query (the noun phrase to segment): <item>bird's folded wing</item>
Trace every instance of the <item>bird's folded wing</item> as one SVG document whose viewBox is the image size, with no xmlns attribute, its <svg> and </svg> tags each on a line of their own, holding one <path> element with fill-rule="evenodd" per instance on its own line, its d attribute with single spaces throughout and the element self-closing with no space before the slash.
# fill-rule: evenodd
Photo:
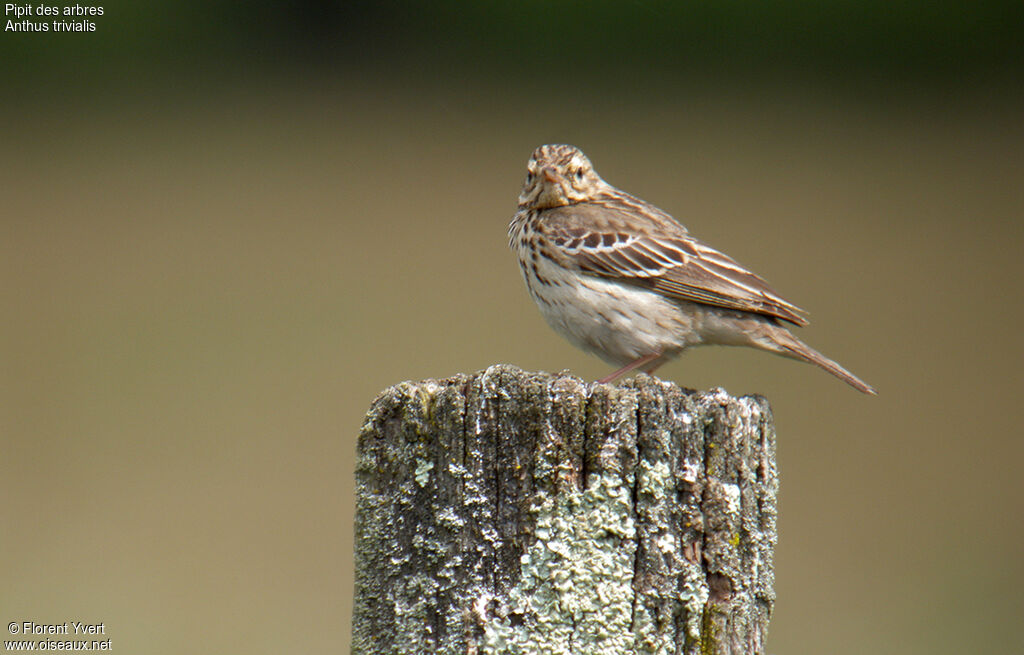
<svg viewBox="0 0 1024 655">
<path fill-rule="evenodd" d="M 801 309 L 781 298 L 763 279 L 747 270 L 729 257 L 691 238 L 682 226 L 658 210 L 656 215 L 634 211 L 631 205 L 592 205 L 588 203 L 545 210 L 540 228 L 541 234 L 558 255 L 585 272 L 649 288 L 667 297 L 767 315 L 799 325 L 807 325 Z"/>
</svg>

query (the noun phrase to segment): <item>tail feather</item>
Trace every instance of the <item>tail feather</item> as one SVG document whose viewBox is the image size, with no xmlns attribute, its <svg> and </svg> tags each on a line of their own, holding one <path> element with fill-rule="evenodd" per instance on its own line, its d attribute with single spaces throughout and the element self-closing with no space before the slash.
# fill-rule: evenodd
<svg viewBox="0 0 1024 655">
<path fill-rule="evenodd" d="M 769 344 L 762 341 L 761 345 L 781 355 L 816 365 L 860 391 L 867 394 L 877 395 L 875 389 L 843 367 L 810 347 L 781 326 L 774 326 L 767 336 Z"/>
</svg>

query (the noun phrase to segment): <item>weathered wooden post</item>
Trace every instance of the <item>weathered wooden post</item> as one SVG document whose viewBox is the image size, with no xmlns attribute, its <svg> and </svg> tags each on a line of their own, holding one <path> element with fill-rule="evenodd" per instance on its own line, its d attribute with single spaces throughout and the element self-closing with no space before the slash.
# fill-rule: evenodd
<svg viewBox="0 0 1024 655">
<path fill-rule="evenodd" d="M 766 630 L 773 603 L 773 552 L 776 539 L 776 492 L 775 435 L 768 401 L 756 396 L 732 398 L 723 391 L 692 392 L 644 375 L 617 386 L 586 383 L 572 376 L 525 372 L 509 366 L 494 366 L 476 375 L 396 385 L 381 394 L 370 409 L 360 437 L 357 470 L 356 579 L 353 654 L 485 654 L 764 653 Z"/>
</svg>

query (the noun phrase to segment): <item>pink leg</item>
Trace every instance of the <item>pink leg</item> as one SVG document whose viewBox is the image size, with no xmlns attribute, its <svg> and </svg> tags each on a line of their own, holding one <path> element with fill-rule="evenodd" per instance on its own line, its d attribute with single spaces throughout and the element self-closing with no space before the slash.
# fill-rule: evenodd
<svg viewBox="0 0 1024 655">
<path fill-rule="evenodd" d="M 665 361 L 656 361 L 650 365 L 643 368 L 644 373 L 653 374 L 655 370 L 657 370 L 661 365 L 665 363 Z"/>
<path fill-rule="evenodd" d="M 630 363 L 607 376 L 597 381 L 603 384 L 611 382 L 634 370 L 652 362 L 660 357 L 662 353 L 656 352 L 644 356 Z M 651 367 L 648 372 L 652 371 L 661 364 L 659 363 Z"/>
</svg>

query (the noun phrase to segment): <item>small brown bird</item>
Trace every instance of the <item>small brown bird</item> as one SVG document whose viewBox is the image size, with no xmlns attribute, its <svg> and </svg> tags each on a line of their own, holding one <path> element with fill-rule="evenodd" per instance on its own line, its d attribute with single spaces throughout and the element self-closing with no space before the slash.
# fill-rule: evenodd
<svg viewBox="0 0 1024 655">
<path fill-rule="evenodd" d="M 690 346 L 727 345 L 749 346 L 817 365 L 862 392 L 874 394 L 874 389 L 838 364 L 807 346 L 787 330 L 784 324 L 807 325 L 802 310 L 780 297 L 766 282 L 725 255 L 697 241 L 669 214 L 604 182 L 580 149 L 569 145 L 543 145 L 533 152 L 518 203 L 518 210 L 509 227 L 510 247 L 517 253 L 527 288 L 549 324 L 574 344 L 621 368 L 599 381 L 608 383 L 637 368 L 649 373 Z"/>
</svg>

